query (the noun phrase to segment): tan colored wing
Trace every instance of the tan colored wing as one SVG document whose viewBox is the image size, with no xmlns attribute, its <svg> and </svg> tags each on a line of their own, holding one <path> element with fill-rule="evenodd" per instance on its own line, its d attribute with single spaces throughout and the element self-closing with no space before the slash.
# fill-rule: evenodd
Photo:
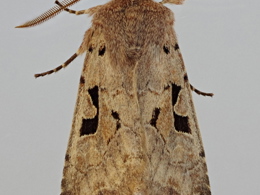
<svg viewBox="0 0 260 195">
<path fill-rule="evenodd" d="M 15 27 L 18 28 L 23 28 L 30 27 L 41 24 L 42 23 L 50 19 L 58 14 L 62 11 L 67 7 L 68 7 L 80 1 L 81 0 L 64 0 L 60 3 L 65 7 L 61 7 L 58 5 L 56 5 L 50 9 L 34 19 L 27 22 L 21 25 Z"/>
<path fill-rule="evenodd" d="M 62 183 L 62 190 L 61 195 L 76 194 L 132 195 L 137 194 L 162 195 L 211 195 L 203 147 L 192 99 L 190 86 L 177 41 L 172 25 L 174 20 L 172 12 L 167 8 L 153 1 L 136 1 L 136 4 L 129 4 L 130 0 L 118 0 L 107 3 L 94 14 L 92 27 L 86 32 L 82 45 L 87 50 L 87 54 L 82 72 L 72 128 L 65 160 Z"/>
</svg>

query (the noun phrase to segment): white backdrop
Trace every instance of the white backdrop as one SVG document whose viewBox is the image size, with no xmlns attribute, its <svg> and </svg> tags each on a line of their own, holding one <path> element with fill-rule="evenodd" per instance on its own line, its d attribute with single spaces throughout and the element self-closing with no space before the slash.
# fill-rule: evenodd
<svg viewBox="0 0 260 195">
<path fill-rule="evenodd" d="M 69 135 L 77 93 L 79 79 L 84 57 L 79 57 L 67 68 L 56 74 L 37 79 L 33 77 L 34 73 L 45 71 L 53 68 L 61 64 L 74 54 L 81 42 L 85 31 L 90 25 L 90 19 L 86 15 L 78 16 L 63 13 L 42 25 L 26 29 L 15 29 L 14 26 L 19 25 L 39 15 L 54 5 L 54 0 L 14 0 L 2 2 L 0 9 L 0 44 L 0 157 L 0 194 L 9 195 L 17 194 L 34 195 L 59 194 L 65 152 Z M 215 96 L 211 98 L 193 95 L 206 153 L 212 191 L 213 195 L 260 195 L 260 189 L 260 155 L 260 129 L 258 124 L 260 116 L 260 79 L 259 75 L 260 49 L 260 10 L 260 0 L 187 0 L 183 6 L 168 5 L 175 13 L 176 24 L 175 28 L 190 80 L 192 84 L 203 91 L 214 92 Z M 108 1 L 84 0 L 71 8 L 79 10 L 102 4 Z"/>
</svg>

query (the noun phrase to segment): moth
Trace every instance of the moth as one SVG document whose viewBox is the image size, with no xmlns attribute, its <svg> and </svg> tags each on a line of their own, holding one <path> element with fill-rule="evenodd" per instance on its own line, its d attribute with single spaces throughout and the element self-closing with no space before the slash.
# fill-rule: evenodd
<svg viewBox="0 0 260 195">
<path fill-rule="evenodd" d="M 204 150 L 192 99 L 192 91 L 205 96 L 210 96 L 214 94 L 201 92 L 193 87 L 189 82 L 175 32 L 173 28 L 174 16 L 171 10 L 164 6 L 164 3 L 181 4 L 184 0 L 164 0 L 159 3 L 152 0 L 112 0 L 105 4 L 96 6 L 86 10 L 77 11 L 67 8 L 80 0 L 65 0 L 61 2 L 57 1 L 55 6 L 40 16 L 18 27 L 19 28 L 37 25 L 64 11 L 77 15 L 88 14 L 92 16 L 92 25 L 86 32 L 82 43 L 76 53 L 63 64 L 52 70 L 34 76 L 39 77 L 56 72 L 65 67 L 79 55 L 87 52 L 80 80 L 77 99 L 71 132 L 66 153 L 61 189 L 61 195 L 181 195 L 211 195 Z"/>
</svg>

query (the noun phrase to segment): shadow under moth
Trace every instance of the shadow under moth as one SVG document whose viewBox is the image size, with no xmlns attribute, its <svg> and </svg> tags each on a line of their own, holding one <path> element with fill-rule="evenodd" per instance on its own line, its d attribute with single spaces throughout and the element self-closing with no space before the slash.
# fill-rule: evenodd
<svg viewBox="0 0 260 195">
<path fill-rule="evenodd" d="M 61 2 L 57 1 L 55 6 L 40 16 L 18 27 L 22 28 L 37 25 L 64 11 L 77 15 L 88 14 L 92 16 L 92 26 L 86 31 L 83 41 L 76 53 L 63 64 L 55 69 L 35 75 L 35 78 L 56 72 L 65 67 L 79 55 L 87 52 L 81 76 L 72 127 L 65 159 L 61 189 L 61 195 L 207 195 L 211 195 L 203 146 L 194 108 L 191 91 L 207 96 L 212 96 L 213 94 L 201 92 L 193 87 L 189 82 L 173 26 L 174 18 L 172 11 L 162 4 L 166 3 L 181 4 L 184 0 L 164 0 L 159 3 L 152 0 L 112 0 L 105 4 L 79 11 L 75 11 L 67 8 L 80 0 L 65 0 Z"/>
</svg>

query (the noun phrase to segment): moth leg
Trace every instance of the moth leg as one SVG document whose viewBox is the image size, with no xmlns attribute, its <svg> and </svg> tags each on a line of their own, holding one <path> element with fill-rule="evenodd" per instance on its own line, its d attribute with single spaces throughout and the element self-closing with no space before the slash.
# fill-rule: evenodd
<svg viewBox="0 0 260 195">
<path fill-rule="evenodd" d="M 190 86 L 191 90 L 195 92 L 199 95 L 208 96 L 212 97 L 214 94 L 213 93 L 209 93 L 203 92 L 197 89 L 190 84 Z"/>
<path fill-rule="evenodd" d="M 58 0 L 56 0 L 55 3 L 56 4 L 62 8 L 65 7 L 64 10 L 65 11 L 69 12 L 70 13 L 78 15 L 85 14 L 87 13 L 88 9 L 86 10 L 82 10 L 78 11 L 72 10 L 68 8 L 67 8 L 61 4 Z"/>
<path fill-rule="evenodd" d="M 57 72 L 63 68 L 67 67 L 75 58 L 79 55 L 77 51 L 76 53 L 71 56 L 65 63 L 59 66 L 54 69 L 41 73 L 33 75 L 36 77 L 34 78 L 40 77 L 51 74 L 55 72 Z"/>
</svg>

